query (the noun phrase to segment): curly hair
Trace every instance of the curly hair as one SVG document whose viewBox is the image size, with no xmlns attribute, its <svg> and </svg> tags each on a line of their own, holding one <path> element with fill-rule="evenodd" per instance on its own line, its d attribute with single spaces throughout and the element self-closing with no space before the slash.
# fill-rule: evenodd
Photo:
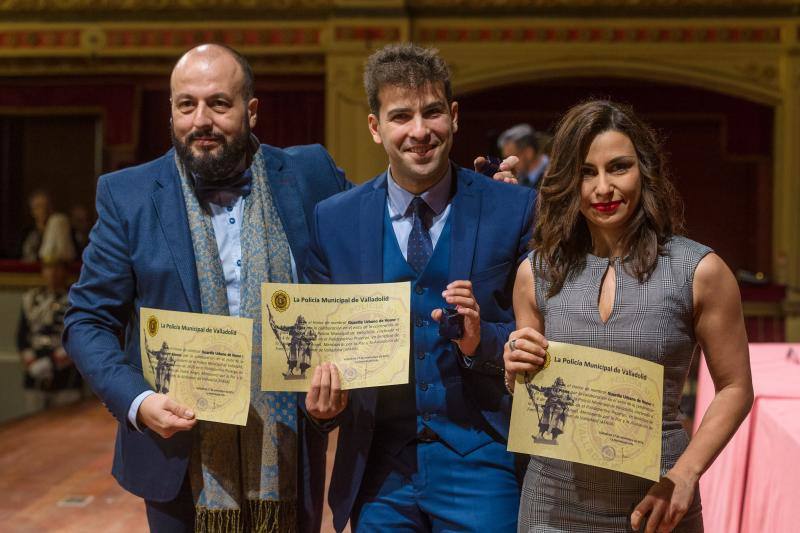
<svg viewBox="0 0 800 533">
<path fill-rule="evenodd" d="M 366 61 L 364 72 L 364 84 L 371 113 L 378 116 L 380 107 L 379 94 L 380 89 L 385 86 L 395 86 L 404 88 L 415 89 L 439 83 L 443 85 L 446 100 L 449 105 L 453 99 L 449 69 L 446 63 L 438 54 L 438 50 L 431 48 L 424 48 L 412 43 L 397 43 L 387 45 L 372 54 Z"/>
<path fill-rule="evenodd" d="M 624 268 L 641 282 L 646 281 L 653 272 L 669 238 L 683 231 L 682 205 L 675 188 L 667 176 L 665 160 L 660 142 L 652 129 L 636 116 L 630 107 L 607 100 L 590 100 L 574 106 L 559 121 L 554 138 L 550 165 L 542 180 L 537 202 L 537 218 L 530 247 L 536 251 L 535 262 L 537 273 L 549 281 L 548 298 L 560 292 L 566 279 L 585 265 L 586 255 L 592 251 L 592 240 L 586 220 L 580 210 L 581 197 L 582 169 L 591 144 L 600 133 L 617 130 L 631 140 L 636 152 L 641 180 L 641 199 L 619 241 L 625 256 Z"/>
</svg>

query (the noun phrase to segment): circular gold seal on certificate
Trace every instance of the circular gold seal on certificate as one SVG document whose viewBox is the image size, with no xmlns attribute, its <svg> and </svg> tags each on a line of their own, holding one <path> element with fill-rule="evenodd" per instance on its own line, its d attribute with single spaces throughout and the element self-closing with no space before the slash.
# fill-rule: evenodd
<svg viewBox="0 0 800 533">
<path fill-rule="evenodd" d="M 155 316 L 151 315 L 148 319 L 146 324 L 146 328 L 148 333 L 151 337 L 155 337 L 159 329 L 159 321 Z"/>
<path fill-rule="evenodd" d="M 544 362 L 541 368 L 542 370 L 547 368 L 549 366 L 551 359 L 551 357 L 548 350 L 545 350 L 545 355 Z"/>
<path fill-rule="evenodd" d="M 290 305 L 290 297 L 285 291 L 281 290 L 277 290 L 272 294 L 271 301 L 272 305 L 277 311 L 282 312 L 286 311 Z"/>
</svg>

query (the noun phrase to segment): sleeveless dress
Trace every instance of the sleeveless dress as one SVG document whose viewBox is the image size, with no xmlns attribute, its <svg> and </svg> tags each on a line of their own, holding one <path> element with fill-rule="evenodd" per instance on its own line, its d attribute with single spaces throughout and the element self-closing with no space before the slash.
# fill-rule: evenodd
<svg viewBox="0 0 800 533">
<path fill-rule="evenodd" d="M 693 329 L 693 276 L 699 262 L 711 249 L 686 238 L 675 236 L 668 241 L 652 275 L 644 284 L 624 270 L 622 260 L 587 255 L 584 268 L 568 277 L 561 291 L 551 298 L 547 298 L 549 283 L 534 272 L 536 300 L 545 322 L 546 339 L 613 351 L 646 359 L 664 365 L 664 382 L 661 475 L 665 474 L 675 463 L 688 445 L 688 437 L 680 422 L 679 402 L 690 363 L 700 350 Z M 518 532 L 610 532 L 631 531 L 629 515 L 654 483 L 649 480 L 597 467 L 532 455 L 525 477 L 520 504 Z M 602 280 L 611 260 L 615 269 L 616 285 L 613 309 L 606 323 L 601 320 L 598 309 L 598 298 Z M 694 501 L 675 531 L 696 533 L 703 531 L 699 491 L 695 489 Z M 532 267 L 535 251 L 528 257 Z"/>
</svg>

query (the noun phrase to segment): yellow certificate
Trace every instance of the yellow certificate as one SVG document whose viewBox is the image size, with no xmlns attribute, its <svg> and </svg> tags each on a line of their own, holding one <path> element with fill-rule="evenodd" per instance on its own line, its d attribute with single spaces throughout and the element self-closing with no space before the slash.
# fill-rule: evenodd
<svg viewBox="0 0 800 533">
<path fill-rule="evenodd" d="M 657 481 L 660 474 L 662 423 L 663 366 L 646 360 L 614 352 L 550 341 L 545 364 L 539 372 L 532 376 L 518 375 L 513 402 L 508 450 L 601 467 Z"/>
<path fill-rule="evenodd" d="M 289 284 L 262 283 L 262 314 L 263 358 L 261 382 L 262 390 L 277 391 L 308 391 L 315 367 L 324 362 L 334 362 L 338 368 L 343 389 L 350 389 L 408 383 L 409 373 L 410 332 L 410 282 L 349 285 Z"/>
<path fill-rule="evenodd" d="M 161 310 L 142 307 L 140 311 L 141 330 L 140 335 L 141 357 L 144 377 L 156 392 L 165 394 L 177 402 L 193 409 L 197 419 L 245 426 L 249 407 L 251 370 L 253 319 Z"/>
</svg>

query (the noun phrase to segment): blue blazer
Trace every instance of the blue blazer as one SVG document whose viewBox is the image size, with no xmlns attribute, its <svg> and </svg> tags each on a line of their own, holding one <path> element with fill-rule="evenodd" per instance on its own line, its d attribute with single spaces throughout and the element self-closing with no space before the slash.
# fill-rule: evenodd
<svg viewBox="0 0 800 533">
<path fill-rule="evenodd" d="M 90 242 L 83 255 L 83 265 L 79 279 L 69 293 L 70 307 L 65 317 L 64 346 L 85 378 L 119 423 L 112 473 L 122 486 L 142 498 L 157 501 L 169 501 L 177 495 L 185 475 L 192 439 L 191 432 L 181 432 L 166 440 L 145 428 L 140 432 L 131 426 L 127 418 L 131 403 L 141 392 L 151 389 L 142 376 L 139 340 L 139 310 L 141 306 L 189 312 L 201 312 L 201 300 L 190 231 L 178 173 L 174 160 L 174 153 L 171 149 L 165 156 L 142 165 L 101 176 L 97 185 L 96 206 L 99 218 L 90 235 Z M 320 200 L 348 188 L 348 184 L 324 148 L 318 145 L 294 147 L 284 150 L 262 144 L 269 181 L 298 271 L 302 272 L 308 259 L 309 233 L 315 204 Z M 124 348 L 119 347 L 124 332 Z"/>
<path fill-rule="evenodd" d="M 449 271 L 451 280 L 471 279 L 481 314 L 481 342 L 470 366 L 462 365 L 465 386 L 485 419 L 501 437 L 507 438 L 511 403 L 503 382 L 503 346 L 514 327 L 512 303 L 512 292 L 517 266 L 526 256 L 531 235 L 535 190 L 497 182 L 464 168 L 456 168 L 456 193 L 451 202 L 451 253 Z M 310 255 L 305 272 L 306 280 L 313 283 L 375 283 L 383 280 L 383 229 L 387 198 L 387 174 L 383 173 L 367 183 L 323 201 L 315 208 Z M 360 486 L 373 435 L 377 397 L 376 389 L 352 390 L 347 410 L 339 417 L 340 429 L 336 460 L 328 498 L 333 510 L 335 528 L 340 531 L 347 522 Z M 321 467 L 312 462 L 311 469 Z"/>
</svg>

